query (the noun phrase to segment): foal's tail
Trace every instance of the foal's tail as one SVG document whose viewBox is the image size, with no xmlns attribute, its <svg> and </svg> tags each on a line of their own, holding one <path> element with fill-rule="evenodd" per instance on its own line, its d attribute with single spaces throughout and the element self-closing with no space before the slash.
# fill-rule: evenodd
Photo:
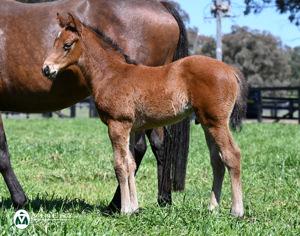
<svg viewBox="0 0 300 236">
<path fill-rule="evenodd" d="M 238 69 L 234 68 L 233 69 L 233 73 L 236 77 L 238 81 L 239 85 L 239 87 L 238 96 L 231 114 L 230 120 L 230 124 L 233 130 L 236 131 L 239 129 L 239 132 L 242 128 L 242 122 L 244 117 L 246 117 L 247 103 L 248 89 L 247 82 L 243 74 Z"/>
</svg>

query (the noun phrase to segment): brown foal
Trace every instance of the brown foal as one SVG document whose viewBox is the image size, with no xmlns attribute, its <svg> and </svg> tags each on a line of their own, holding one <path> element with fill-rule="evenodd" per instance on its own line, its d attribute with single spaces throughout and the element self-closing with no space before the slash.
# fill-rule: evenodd
<svg viewBox="0 0 300 236">
<path fill-rule="evenodd" d="M 78 66 L 85 76 L 88 85 L 93 95 L 100 118 L 107 126 L 114 153 L 114 164 L 115 172 L 121 188 L 121 210 L 123 214 L 132 213 L 138 210 L 138 203 L 136 191 L 134 174 L 136 166 L 130 150 L 130 137 L 134 130 L 148 129 L 172 124 L 186 117 L 195 112 L 197 118 L 204 130 L 208 147 L 209 147 L 214 177 L 210 209 L 214 208 L 219 205 L 222 183 L 226 166 L 230 172 L 232 191 L 232 214 L 240 217 L 244 216 L 241 182 L 241 154 L 231 135 L 229 128 L 229 122 L 239 124 L 245 112 L 246 102 L 246 83 L 244 77 L 238 70 L 212 58 L 201 56 L 191 56 L 164 66 L 156 67 L 149 67 L 132 63 L 123 52 L 104 35 L 84 25 L 70 14 L 67 19 L 58 14 L 57 19 L 62 29 L 55 41 L 54 46 L 43 65 L 43 74 L 54 80 L 57 74 L 72 65 Z"/>
</svg>

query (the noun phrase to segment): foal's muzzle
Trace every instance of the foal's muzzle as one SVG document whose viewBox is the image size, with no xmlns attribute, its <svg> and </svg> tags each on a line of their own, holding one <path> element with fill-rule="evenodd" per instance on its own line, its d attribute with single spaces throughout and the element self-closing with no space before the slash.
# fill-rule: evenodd
<svg viewBox="0 0 300 236">
<path fill-rule="evenodd" d="M 51 71 L 49 66 L 47 65 L 45 66 L 43 66 L 42 71 L 43 75 L 51 79 L 52 80 L 54 80 L 56 77 L 57 73 L 56 71 L 52 72 Z"/>
</svg>

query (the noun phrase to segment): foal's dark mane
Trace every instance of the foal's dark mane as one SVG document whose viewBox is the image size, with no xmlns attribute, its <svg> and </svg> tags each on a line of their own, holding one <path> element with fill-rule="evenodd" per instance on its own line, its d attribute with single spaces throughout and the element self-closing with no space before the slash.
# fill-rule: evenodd
<svg viewBox="0 0 300 236">
<path fill-rule="evenodd" d="M 110 48 L 118 52 L 122 55 L 123 55 L 124 59 L 125 59 L 126 63 L 136 65 L 138 65 L 138 63 L 134 60 L 130 58 L 127 54 L 125 54 L 118 44 L 117 42 L 116 42 L 112 39 L 106 35 L 104 33 L 101 29 L 97 28 L 95 28 L 88 26 L 84 24 L 84 26 L 88 28 L 94 32 L 110 46 Z"/>
</svg>

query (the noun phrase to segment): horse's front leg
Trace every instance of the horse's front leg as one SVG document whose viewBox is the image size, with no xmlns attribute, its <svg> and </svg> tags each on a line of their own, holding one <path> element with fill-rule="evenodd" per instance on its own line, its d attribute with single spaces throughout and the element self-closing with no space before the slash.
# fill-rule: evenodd
<svg viewBox="0 0 300 236">
<path fill-rule="evenodd" d="M 134 176 L 136 167 L 135 161 L 130 151 L 130 133 L 132 124 L 128 122 L 108 121 L 109 136 L 112 143 L 114 155 L 114 167 L 117 178 L 120 186 L 121 198 L 121 214 L 134 213 L 138 208 L 138 204 L 135 184 L 135 180 Z"/>
<path fill-rule="evenodd" d="M 0 171 L 7 185 L 11 195 L 15 208 L 20 208 L 24 205 L 26 201 L 26 197 L 22 188 L 12 168 L 10 160 L 10 157 L 7 145 L 5 133 L 2 120 L 1 113 L 0 116 Z"/>
</svg>

